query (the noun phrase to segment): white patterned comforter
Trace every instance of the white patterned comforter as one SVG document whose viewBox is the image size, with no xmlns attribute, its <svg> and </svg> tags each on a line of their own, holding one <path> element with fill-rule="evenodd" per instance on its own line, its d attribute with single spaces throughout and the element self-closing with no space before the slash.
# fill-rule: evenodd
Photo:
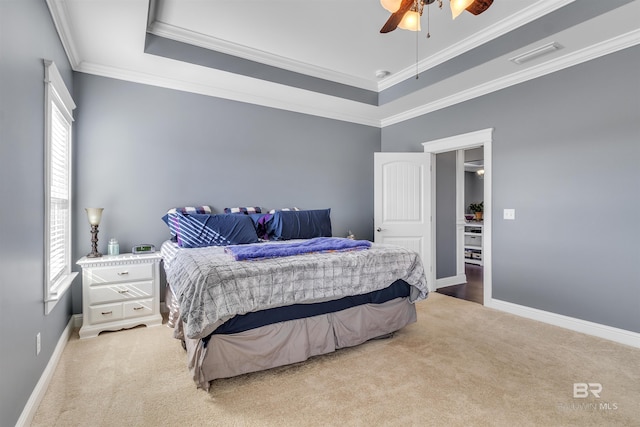
<svg viewBox="0 0 640 427">
<path fill-rule="evenodd" d="M 423 267 L 418 254 L 398 246 L 374 243 L 370 249 L 346 252 L 318 253 L 249 261 L 236 261 L 220 247 L 213 247 L 175 250 L 165 244 L 162 251 L 165 256 L 166 278 L 178 300 L 185 334 L 188 338 L 196 339 L 206 337 L 225 321 L 239 314 L 293 304 L 321 302 L 383 289 L 398 279 L 406 281 L 411 287 L 410 302 L 426 298 L 428 291 Z"/>
</svg>

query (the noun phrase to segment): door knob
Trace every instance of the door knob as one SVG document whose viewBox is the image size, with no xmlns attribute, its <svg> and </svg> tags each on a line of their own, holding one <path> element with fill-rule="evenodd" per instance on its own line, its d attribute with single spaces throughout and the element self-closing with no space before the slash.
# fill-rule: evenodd
<svg viewBox="0 0 640 427">
<path fill-rule="evenodd" d="M 378 232 L 381 232 L 382 230 L 383 229 L 379 227 L 375 230 Z"/>
</svg>

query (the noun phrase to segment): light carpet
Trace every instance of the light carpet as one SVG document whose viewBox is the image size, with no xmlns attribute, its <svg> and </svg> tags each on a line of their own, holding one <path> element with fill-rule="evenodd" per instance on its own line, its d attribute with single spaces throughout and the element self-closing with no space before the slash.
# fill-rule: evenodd
<svg viewBox="0 0 640 427">
<path fill-rule="evenodd" d="M 418 303 L 418 322 L 399 331 L 391 338 L 371 341 L 357 347 L 314 358 L 302 363 L 213 382 L 210 392 L 197 389 L 186 368 L 186 354 L 167 326 L 141 327 L 115 332 L 106 332 L 93 339 L 79 340 L 76 332 L 68 343 L 45 396 L 34 418 L 34 426 L 407 426 L 640 426 L 640 350 L 494 310 L 469 302 L 433 293 L 426 300 Z M 593 384 L 586 387 L 575 383 Z"/>
</svg>

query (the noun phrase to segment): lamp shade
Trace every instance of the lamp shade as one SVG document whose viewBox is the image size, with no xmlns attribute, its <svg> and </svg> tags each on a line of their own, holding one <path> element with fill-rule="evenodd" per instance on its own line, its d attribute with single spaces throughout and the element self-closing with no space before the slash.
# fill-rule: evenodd
<svg viewBox="0 0 640 427">
<path fill-rule="evenodd" d="M 392 13 L 396 12 L 399 8 L 401 3 L 401 0 L 380 0 L 380 2 L 383 8 Z"/>
<path fill-rule="evenodd" d="M 101 218 L 102 213 L 104 208 L 85 208 L 88 218 L 90 225 L 99 225 Z"/>
<path fill-rule="evenodd" d="M 454 19 L 458 16 L 468 7 L 474 3 L 474 0 L 450 0 L 450 6 L 452 14 L 452 19 Z"/>
<path fill-rule="evenodd" d="M 420 22 L 420 14 L 416 11 L 407 11 L 398 25 L 399 28 L 412 31 L 421 31 Z"/>
</svg>

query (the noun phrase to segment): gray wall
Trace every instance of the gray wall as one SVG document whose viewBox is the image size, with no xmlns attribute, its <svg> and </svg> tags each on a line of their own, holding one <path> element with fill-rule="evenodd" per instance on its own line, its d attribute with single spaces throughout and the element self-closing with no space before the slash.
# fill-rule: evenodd
<svg viewBox="0 0 640 427">
<path fill-rule="evenodd" d="M 436 254 L 436 278 L 439 279 L 457 275 L 456 255 L 456 151 L 436 155 L 436 245 L 437 249 Z"/>
<path fill-rule="evenodd" d="M 77 117 L 76 171 L 77 175 L 75 246 L 77 259 L 90 251 L 89 227 L 83 207 L 105 207 L 99 235 L 99 250 L 105 253 L 108 239 L 114 236 L 120 241 L 121 251 L 129 251 L 135 243 L 151 243 L 158 246 L 170 236 L 161 218 L 170 207 L 200 204 L 209 204 L 219 213 L 226 207 L 255 205 L 267 208 L 297 207 L 305 209 L 330 208 L 334 236 L 345 236 L 351 229 L 359 239 L 372 239 L 373 219 L 373 153 L 380 150 L 380 129 L 177 91 L 84 74 L 75 74 Z M 81 289 L 78 281 L 74 284 L 73 313 L 81 313 Z"/>
<path fill-rule="evenodd" d="M 68 87 L 72 92 L 72 74 L 45 2 L 40 0 L 4 1 L 0 2 L 0 169 L 1 173 L 0 196 L 2 203 L 0 210 L 0 339 L 2 349 L 0 353 L 0 426 L 14 426 L 53 352 L 58 341 L 71 316 L 71 292 L 67 292 L 49 315 L 44 316 L 44 215 L 44 59 L 54 60 Z M 39 331 L 42 338 L 42 351 L 36 356 L 36 335 Z"/>
<path fill-rule="evenodd" d="M 640 177 L 638 165 L 640 154 L 640 81 L 637 77 L 640 49 L 636 46 L 562 71 L 383 129 L 382 134 L 382 151 L 422 151 L 421 142 L 493 127 L 493 298 L 640 333 L 640 279 L 638 242 L 640 234 L 635 226 L 635 217 L 640 210 Z M 501 218 L 503 208 L 516 208 L 516 221 L 506 221 Z"/>
</svg>

